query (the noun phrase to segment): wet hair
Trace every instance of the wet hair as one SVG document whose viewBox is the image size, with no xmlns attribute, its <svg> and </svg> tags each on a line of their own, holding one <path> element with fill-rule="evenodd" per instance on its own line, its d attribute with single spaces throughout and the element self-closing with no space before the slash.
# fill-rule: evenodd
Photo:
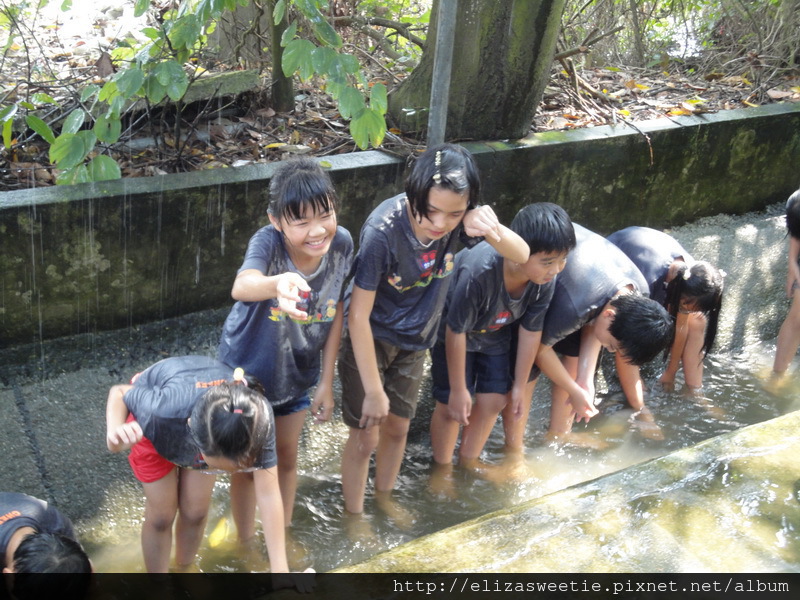
<svg viewBox="0 0 800 600">
<path fill-rule="evenodd" d="M 328 173 L 324 171 L 318 163 L 309 158 L 301 157 L 283 162 L 276 170 L 270 181 L 269 192 L 270 199 L 268 213 L 277 219 L 297 220 L 302 218 L 304 213 L 309 206 L 315 214 L 322 214 L 337 211 L 338 199 Z"/>
<path fill-rule="evenodd" d="M 23 538 L 16 550 L 13 559 L 14 576 L 12 594 L 20 600 L 50 598 L 83 598 L 87 596 L 91 574 L 91 564 L 85 551 L 77 541 L 62 535 L 43 532 L 36 532 Z"/>
<path fill-rule="evenodd" d="M 717 333 L 719 316 L 721 308 L 724 286 L 724 280 L 723 273 L 705 261 L 699 261 L 690 267 L 685 263 L 680 264 L 674 278 L 667 284 L 666 293 L 666 306 L 673 318 L 676 318 L 682 300 L 690 302 L 695 305 L 696 309 L 704 314 L 707 322 L 702 350 L 704 357 L 711 350 Z"/>
<path fill-rule="evenodd" d="M 566 211 L 561 207 L 553 203 L 545 202 L 528 204 L 519 211 L 510 224 L 510 229 L 522 237 L 529 246 L 531 255 L 541 252 L 568 252 L 574 249 L 576 245 L 576 237 L 572 222 Z"/>
<path fill-rule="evenodd" d="M 641 365 L 651 361 L 660 353 L 671 346 L 674 333 L 674 320 L 664 307 L 655 300 L 636 294 L 621 294 L 609 302 L 615 308 L 616 314 L 609 328 L 610 334 L 619 341 L 621 350 L 630 364 Z"/>
<path fill-rule="evenodd" d="M 436 187 L 460 194 L 468 193 L 467 209 L 473 209 L 478 205 L 480 194 L 480 179 L 476 163 L 471 153 L 462 147 L 454 144 L 442 144 L 430 148 L 416 159 L 405 182 L 405 191 L 413 216 L 419 218 L 428 216 L 428 197 L 431 187 Z"/>
<path fill-rule="evenodd" d="M 232 461 L 242 468 L 248 468 L 253 465 L 261 453 L 263 447 L 272 431 L 273 423 L 272 414 L 263 395 L 257 391 L 243 384 L 234 382 L 225 382 L 208 390 L 195 405 L 191 417 L 190 428 L 194 439 L 203 455 L 214 457 L 223 457 Z"/>
<path fill-rule="evenodd" d="M 789 233 L 792 237 L 800 239 L 800 189 L 797 189 L 788 199 L 786 205 L 786 216 L 785 214 L 787 228 Z"/>
</svg>

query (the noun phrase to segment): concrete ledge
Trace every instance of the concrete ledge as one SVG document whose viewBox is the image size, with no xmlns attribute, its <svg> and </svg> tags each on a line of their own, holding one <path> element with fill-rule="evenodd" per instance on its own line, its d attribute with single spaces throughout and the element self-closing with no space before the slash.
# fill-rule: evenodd
<svg viewBox="0 0 800 600">
<path fill-rule="evenodd" d="M 0 265 L 2 292 L 0 307 L 0 346 L 30 343 L 71 334 L 124 327 L 230 304 L 230 287 L 252 233 L 266 222 L 266 192 L 275 163 L 157 177 L 0 193 Z M 717 213 L 742 214 L 785 199 L 800 183 L 800 105 L 785 104 L 701 116 L 659 120 L 635 125 L 540 133 L 516 141 L 464 144 L 475 153 L 482 173 L 484 201 L 492 204 L 505 223 L 526 203 L 548 200 L 563 205 L 575 220 L 603 234 L 631 223 L 665 228 Z M 341 199 L 339 222 L 357 236 L 364 218 L 378 202 L 402 190 L 405 162 L 379 151 L 325 157 Z"/>
</svg>

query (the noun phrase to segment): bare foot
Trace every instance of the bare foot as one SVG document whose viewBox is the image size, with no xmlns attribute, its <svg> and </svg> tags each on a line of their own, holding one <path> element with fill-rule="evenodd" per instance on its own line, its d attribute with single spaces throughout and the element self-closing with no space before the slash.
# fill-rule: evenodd
<svg viewBox="0 0 800 600">
<path fill-rule="evenodd" d="M 428 489 L 434 496 L 445 499 L 454 499 L 457 497 L 453 475 L 453 464 L 446 464 L 434 463 L 432 466 Z"/>
<path fill-rule="evenodd" d="M 545 439 L 549 442 L 558 445 L 569 445 L 577 447 L 598 450 L 602 450 L 609 447 L 609 443 L 594 433 L 586 432 L 574 432 L 570 431 L 562 434 L 551 434 L 549 431 Z"/>
<path fill-rule="evenodd" d="M 392 498 L 392 491 L 383 492 L 375 491 L 375 497 L 376 503 L 379 509 L 400 529 L 407 532 L 416 522 L 417 518 L 414 513 L 403 507 Z"/>
<path fill-rule="evenodd" d="M 298 540 L 294 536 L 290 528 L 286 528 L 286 551 L 287 559 L 290 570 L 301 572 L 311 566 L 311 561 L 306 547 Z"/>
<path fill-rule="evenodd" d="M 371 524 L 363 513 L 352 513 L 345 510 L 342 517 L 345 531 L 346 531 L 350 540 L 355 544 L 370 547 L 378 543 L 378 538 L 373 529 Z"/>
</svg>

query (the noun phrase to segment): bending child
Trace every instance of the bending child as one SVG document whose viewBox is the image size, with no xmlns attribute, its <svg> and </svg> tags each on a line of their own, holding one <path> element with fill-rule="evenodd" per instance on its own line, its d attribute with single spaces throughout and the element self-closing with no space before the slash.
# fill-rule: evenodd
<svg viewBox="0 0 800 600">
<path fill-rule="evenodd" d="M 527 262 L 529 249 L 521 238 L 500 224 L 490 207 L 477 207 L 480 185 L 478 173 L 472 154 L 460 146 L 447 144 L 430 148 L 416 160 L 405 183 L 405 193 L 384 201 L 371 213 L 361 230 L 359 247 L 354 266 L 354 278 L 348 312 L 348 334 L 344 339 L 338 365 L 343 391 L 343 417 L 350 430 L 342 458 L 342 481 L 346 512 L 362 514 L 370 460 L 375 451 L 375 499 L 388 511 L 391 506 L 390 498 L 403 458 L 410 421 L 415 413 L 426 353 L 434 343 L 453 265 L 457 241 L 462 233 L 472 237 L 483 236 L 501 255 L 519 263 Z"/>
<path fill-rule="evenodd" d="M 776 376 L 784 375 L 795 356 L 800 345 L 800 262 L 800 208 L 800 188 L 788 198 L 786 205 L 786 225 L 789 236 L 788 259 L 788 267 L 786 281 L 786 296 L 791 299 L 790 309 L 781 326 L 777 340 L 776 353 L 773 366 L 773 371 Z"/>
<path fill-rule="evenodd" d="M 555 292 L 546 316 L 536 364 L 553 384 L 548 438 L 564 441 L 578 441 L 571 434 L 573 420 L 588 420 L 598 413 L 594 400 L 594 377 L 600 351 L 603 347 L 614 354 L 617 371 L 627 401 L 642 420 L 652 420 L 644 405 L 644 392 L 638 366 L 650 361 L 667 348 L 672 340 L 673 322 L 666 309 L 654 300 L 647 298 L 648 286 L 641 273 L 622 251 L 601 236 L 574 223 L 577 243 L 564 270 L 558 275 Z"/>
<path fill-rule="evenodd" d="M 203 537 L 216 473 L 252 472 L 272 573 L 288 573 L 285 545 L 283 508 L 277 475 L 274 424 L 271 408 L 262 395 L 229 367 L 209 357 L 187 356 L 160 360 L 135 377 L 132 385 L 116 385 L 110 389 L 107 402 L 107 446 L 112 453 L 130 449 L 128 460 L 137 479 L 142 482 L 145 496 L 145 512 L 141 539 L 146 570 L 152 573 L 165 573 L 169 571 L 173 526 L 175 521 L 175 560 L 178 571 L 187 571 L 192 565 Z M 306 581 L 298 578 L 282 583 L 301 586 Z"/>
<path fill-rule="evenodd" d="M 10 592 L 19 600 L 36 600 L 53 597 L 64 598 L 84 598 L 88 592 L 92 568 L 90 560 L 78 540 L 70 519 L 45 501 L 22 493 L 0 492 L 0 564 L 4 574 L 14 574 Z M 42 577 L 41 574 L 71 574 L 71 576 L 54 578 Z"/>
<path fill-rule="evenodd" d="M 529 377 L 538 350 L 544 318 L 555 288 L 556 275 L 563 269 L 576 242 L 572 223 L 563 208 L 551 203 L 534 203 L 520 210 L 509 227 L 529 245 L 530 258 L 522 264 L 504 258 L 485 241 L 456 255 L 453 281 L 448 293 L 438 339 L 432 351 L 433 396 L 437 401 L 431 420 L 431 440 L 435 464 L 450 465 L 461 428 L 458 463 L 467 468 L 475 466 L 499 414 L 510 404 L 503 420 L 507 448 L 520 452 L 532 395 Z M 516 353 L 511 350 L 519 323 Z"/>
<path fill-rule="evenodd" d="M 279 166 L 270 183 L 269 225 L 258 230 L 250 240 L 244 260 L 233 284 L 232 295 L 236 302 L 225 322 L 218 351 L 218 359 L 230 366 L 240 366 L 262 384 L 274 412 L 278 462 L 278 471 L 286 527 L 291 524 L 297 486 L 297 461 L 299 440 L 309 407 L 317 422 L 329 421 L 333 410 L 333 384 L 335 364 L 343 326 L 342 300 L 344 284 L 352 262 L 353 244 L 349 231 L 337 225 L 337 197 L 329 177 L 314 160 L 304 158 L 287 161 Z M 255 535 L 255 502 L 252 473 L 237 473 L 231 477 L 232 512 L 241 540 L 246 542 Z M 310 397 L 314 385 L 313 402 Z"/>
<path fill-rule="evenodd" d="M 669 361 L 659 380 L 666 390 L 674 388 L 675 377 L 682 364 L 686 389 L 694 395 L 701 394 L 703 377 L 703 359 L 712 348 L 716 335 L 724 288 L 723 273 L 707 262 L 694 260 L 679 242 L 664 232 L 645 227 L 632 226 L 609 235 L 607 239 L 620 248 L 640 270 L 648 284 L 650 297 L 665 306 L 675 321 L 674 341 L 669 352 Z"/>
</svg>

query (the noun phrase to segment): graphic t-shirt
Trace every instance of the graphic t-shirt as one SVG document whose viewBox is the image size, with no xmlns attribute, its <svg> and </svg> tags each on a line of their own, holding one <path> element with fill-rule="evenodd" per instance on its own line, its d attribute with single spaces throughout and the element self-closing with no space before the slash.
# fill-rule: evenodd
<svg viewBox="0 0 800 600">
<path fill-rule="evenodd" d="M 610 234 L 607 239 L 620 248 L 637 267 L 643 275 L 648 284 L 650 297 L 664 305 L 666 301 L 666 279 L 670 265 L 677 259 L 681 258 L 690 266 L 694 264 L 694 260 L 679 242 L 664 232 L 645 227 L 632 226 Z"/>
<path fill-rule="evenodd" d="M 430 348 L 435 341 L 450 278 L 454 268 L 454 259 L 459 239 L 465 243 L 477 243 L 481 239 L 462 236 L 464 226 L 460 224 L 455 230 L 427 245 L 421 243 L 415 236 L 406 205 L 406 195 L 400 194 L 381 203 L 370 215 L 361 230 L 359 248 L 354 265 L 354 283 L 364 290 L 377 292 L 370 319 L 373 335 L 377 339 L 405 350 L 422 350 Z"/>
<path fill-rule="evenodd" d="M 71 521 L 64 515 L 45 501 L 22 493 L 6 492 L 0 492 L 0 569 L 9 566 L 5 564 L 5 556 L 11 538 L 16 531 L 23 527 L 31 527 L 40 533 L 48 533 L 57 534 L 77 541 Z"/>
<path fill-rule="evenodd" d="M 210 388 L 233 379 L 233 369 L 213 358 L 202 356 L 184 356 L 164 359 L 144 370 L 135 381 L 132 388 L 124 394 L 124 402 L 143 430 L 144 437 L 148 439 L 162 457 L 183 468 L 202 469 L 208 468 L 202 457 L 199 449 L 193 439 L 187 422 L 195 405 Z M 263 470 L 277 465 L 273 428 L 254 467 Z M 265 409 L 271 412 L 271 407 L 265 402 Z"/>
<path fill-rule="evenodd" d="M 267 398 L 273 406 L 280 406 L 301 396 L 317 383 L 321 364 L 321 352 L 327 340 L 351 265 L 353 256 L 353 241 L 348 231 L 342 227 L 338 228 L 328 252 L 324 255 L 316 272 L 309 276 L 301 274 L 293 264 L 285 248 L 281 233 L 270 225 L 256 232 L 250 241 L 244 261 L 239 271 L 254 269 L 268 276 L 293 271 L 303 276 L 311 289 L 307 310 L 308 320 L 302 321 L 290 318 L 280 309 L 277 298 L 258 302 L 235 302 L 225 322 L 218 350 L 218 359 L 232 367 L 241 367 L 260 381 L 265 389 Z"/>
<path fill-rule="evenodd" d="M 555 291 L 546 314 L 541 344 L 551 346 L 584 326 L 597 316 L 608 301 L 624 286 L 632 285 L 633 289 L 644 296 L 649 296 L 647 283 L 642 274 L 628 257 L 616 246 L 601 236 L 573 222 L 578 246 L 571 252 L 565 267 L 556 279 Z"/>
<path fill-rule="evenodd" d="M 503 354 L 509 351 L 513 328 L 508 326 L 518 321 L 528 330 L 534 332 L 542 330 L 546 311 L 554 292 L 556 279 L 544 285 L 528 282 L 519 298 L 512 298 L 506 290 L 503 275 L 504 258 L 485 240 L 473 248 L 461 250 L 456 256 L 453 281 L 447 295 L 444 320 L 440 329 L 438 341 L 443 343 L 445 338 L 445 322 L 454 333 L 467 333 L 467 351 L 495 355 Z"/>
</svg>

